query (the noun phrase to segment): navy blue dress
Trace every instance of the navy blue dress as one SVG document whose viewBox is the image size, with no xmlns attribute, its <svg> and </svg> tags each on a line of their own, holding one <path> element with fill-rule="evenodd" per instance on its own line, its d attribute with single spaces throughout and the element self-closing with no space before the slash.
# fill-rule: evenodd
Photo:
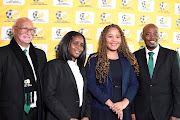
<svg viewBox="0 0 180 120">
<path fill-rule="evenodd" d="M 119 59 L 115 60 L 109 60 L 110 62 L 110 71 L 112 79 L 111 84 L 112 82 L 112 100 L 114 103 L 117 102 L 121 101 L 122 97 L 121 98 L 122 94 L 122 69 L 121 64 Z M 94 108 L 92 108 L 92 120 L 118 120 L 118 115 L 113 112 L 109 109 L 110 110 L 102 110 Z"/>
</svg>

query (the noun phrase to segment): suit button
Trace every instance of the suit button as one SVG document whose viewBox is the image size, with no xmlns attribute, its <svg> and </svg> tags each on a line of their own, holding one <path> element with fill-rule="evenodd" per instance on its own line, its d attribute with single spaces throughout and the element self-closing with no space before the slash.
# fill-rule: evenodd
<svg viewBox="0 0 180 120">
<path fill-rule="evenodd" d="M 151 83 L 150 87 L 154 86 L 152 85 Z"/>
</svg>

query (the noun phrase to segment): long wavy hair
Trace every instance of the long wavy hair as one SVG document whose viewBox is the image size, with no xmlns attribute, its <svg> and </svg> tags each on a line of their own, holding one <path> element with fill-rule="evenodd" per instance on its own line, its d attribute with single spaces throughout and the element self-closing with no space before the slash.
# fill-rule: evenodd
<svg viewBox="0 0 180 120">
<path fill-rule="evenodd" d="M 121 35 L 121 44 L 119 48 L 118 49 L 121 54 L 129 61 L 132 66 L 134 66 L 135 70 L 134 72 L 138 75 L 139 75 L 139 67 L 136 57 L 135 59 L 135 55 L 131 53 L 127 44 L 124 34 L 119 26 L 114 24 L 112 24 L 107 26 L 106 26 L 101 33 L 100 39 L 99 42 L 99 46 L 98 53 L 94 55 L 99 57 L 98 58 L 98 59 L 95 70 L 96 74 L 96 77 L 100 84 L 103 82 L 105 83 L 106 81 L 108 84 L 108 75 L 110 64 L 109 60 L 107 56 L 107 50 L 106 39 L 106 35 L 108 31 L 110 28 L 114 28 L 118 29 Z M 104 81 L 101 80 L 103 79 Z"/>
</svg>

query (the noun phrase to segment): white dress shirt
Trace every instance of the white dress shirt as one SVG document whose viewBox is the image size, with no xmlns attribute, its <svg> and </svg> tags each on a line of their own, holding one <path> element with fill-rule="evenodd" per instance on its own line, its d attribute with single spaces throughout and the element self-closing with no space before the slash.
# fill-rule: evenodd
<svg viewBox="0 0 180 120">
<path fill-rule="evenodd" d="M 30 44 L 26 49 L 27 50 L 26 55 L 29 62 L 32 68 L 35 80 L 36 82 L 37 80 L 37 79 L 34 68 L 32 61 L 30 57 L 29 52 Z M 34 103 L 32 103 L 32 97 L 30 97 L 31 101 L 30 107 L 33 108 L 38 106 L 36 105 L 37 99 L 37 91 L 34 91 Z M 23 50 L 24 52 L 25 48 L 23 48 L 23 47 L 19 45 L 22 50 Z M 32 92 L 30 92 L 30 96 L 32 96 Z"/>
<path fill-rule="evenodd" d="M 155 49 L 151 51 L 146 48 L 148 47 L 145 47 L 146 55 L 147 63 L 148 65 L 149 58 L 149 54 L 147 53 L 152 52 L 154 53 L 153 57 L 153 61 L 154 67 L 155 69 L 155 66 L 158 54 L 159 50 L 159 43 Z"/>
<path fill-rule="evenodd" d="M 74 63 L 72 60 L 68 60 L 67 62 L 70 67 L 75 79 L 78 91 L 79 97 L 79 107 L 83 106 L 82 105 L 83 99 L 83 91 L 84 83 L 83 78 L 80 72 L 79 68 L 77 64 L 77 59 Z"/>
</svg>

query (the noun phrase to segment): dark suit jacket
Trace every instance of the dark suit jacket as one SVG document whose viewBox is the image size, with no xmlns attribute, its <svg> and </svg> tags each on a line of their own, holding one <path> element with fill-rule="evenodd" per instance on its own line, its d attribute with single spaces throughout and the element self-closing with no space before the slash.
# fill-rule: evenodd
<svg viewBox="0 0 180 120">
<path fill-rule="evenodd" d="M 0 50 L 0 120 L 23 120 L 24 105 L 25 101 L 24 90 L 24 78 L 23 69 L 20 62 L 19 62 L 17 58 L 13 52 L 9 44 L 8 46 L 1 47 Z M 43 107 L 43 102 L 41 94 L 42 94 L 42 84 L 41 77 L 43 73 L 42 72 L 46 63 L 46 58 L 45 54 L 42 50 L 38 49 L 35 48 L 35 53 L 37 57 L 38 65 L 38 73 L 36 73 L 38 84 L 38 101 L 37 106 L 38 104 L 39 117 L 41 117 L 43 112 L 42 113 Z M 43 120 L 43 118 L 38 118 L 41 120 Z"/>
<path fill-rule="evenodd" d="M 47 67 L 45 70 L 45 74 L 44 78 L 45 80 L 44 95 L 45 103 L 48 109 L 47 113 L 46 114 L 46 120 L 70 120 L 70 118 L 77 118 L 79 115 L 79 98 L 78 91 L 75 79 L 71 70 L 67 62 L 60 59 L 56 59 L 49 62 L 48 63 Z M 89 113 L 87 108 L 86 110 L 85 101 L 86 92 L 87 82 L 85 76 L 85 71 L 83 67 L 80 71 L 83 77 L 84 82 L 83 99 L 83 103 L 82 108 L 80 112 L 81 113 L 81 117 L 89 117 Z"/>
<path fill-rule="evenodd" d="M 135 55 L 138 61 L 140 69 L 140 74 L 138 78 L 140 85 L 139 89 L 135 98 L 134 107 L 135 112 L 137 120 L 146 120 L 149 113 L 147 113 L 151 110 L 155 120 L 169 120 L 170 116 L 179 117 L 180 117 L 180 66 L 179 55 L 175 51 L 164 48 L 160 46 L 160 47 L 152 79 L 150 78 L 146 57 L 145 48 L 137 51 L 136 53 L 135 51 Z"/>
<path fill-rule="evenodd" d="M 86 73 L 88 84 L 88 89 L 89 91 L 92 95 L 92 107 L 95 108 L 103 110 L 109 110 L 109 107 L 104 103 L 109 99 L 113 100 L 112 99 L 112 86 L 111 82 L 112 80 L 110 71 L 108 74 L 108 85 L 107 83 L 103 83 L 100 85 L 97 81 L 95 73 L 95 68 L 98 58 L 98 57 L 90 57 L 95 54 L 92 54 L 88 57 L 92 59 L 90 59 L 90 63 L 88 62 L 87 61 L 86 68 Z M 134 72 L 134 67 L 130 65 L 129 61 L 120 53 L 118 52 L 120 63 L 121 61 L 122 69 L 122 99 L 125 98 L 126 98 L 131 102 L 134 98 L 136 94 L 139 84 L 135 73 Z M 128 107 L 125 109 L 129 109 L 129 105 Z"/>
</svg>

